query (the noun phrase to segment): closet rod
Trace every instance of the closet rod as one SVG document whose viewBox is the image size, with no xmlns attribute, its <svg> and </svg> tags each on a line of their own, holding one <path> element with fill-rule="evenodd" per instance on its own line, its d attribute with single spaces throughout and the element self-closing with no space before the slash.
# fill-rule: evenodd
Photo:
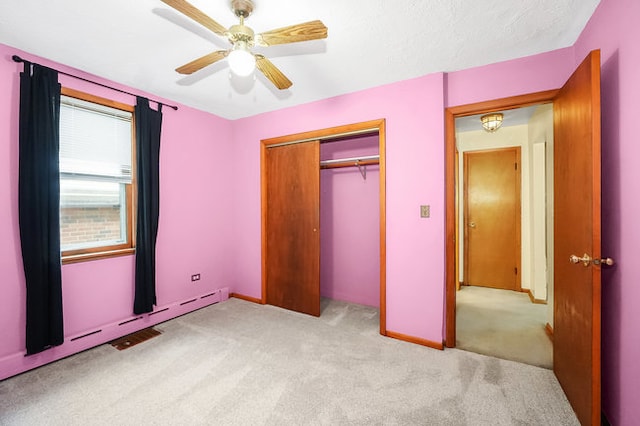
<svg viewBox="0 0 640 426">
<path fill-rule="evenodd" d="M 377 165 L 379 164 L 379 160 L 375 160 L 366 160 L 355 162 L 334 163 L 330 164 L 322 165 L 321 164 L 320 169 L 326 169 L 343 168 L 360 166 Z"/>
<path fill-rule="evenodd" d="M 344 163 L 355 162 L 353 163 L 360 162 L 370 160 L 379 160 L 380 156 L 378 155 L 369 155 L 371 156 L 352 157 L 348 158 L 336 159 L 324 160 L 320 162 L 321 166 L 329 165 L 337 163 Z"/>
</svg>

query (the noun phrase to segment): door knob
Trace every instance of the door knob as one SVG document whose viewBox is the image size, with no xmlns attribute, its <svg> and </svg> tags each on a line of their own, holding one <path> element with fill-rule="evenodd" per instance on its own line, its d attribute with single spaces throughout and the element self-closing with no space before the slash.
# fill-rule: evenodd
<svg viewBox="0 0 640 426">
<path fill-rule="evenodd" d="M 613 259 L 609 258 L 596 259 L 592 259 L 589 255 L 585 253 L 581 258 L 575 255 L 571 255 L 569 261 L 574 264 L 582 262 L 585 267 L 589 266 L 592 261 L 594 265 L 601 265 L 603 264 L 611 266 L 615 263 Z"/>
<path fill-rule="evenodd" d="M 475 222 L 470 222 L 469 225 L 470 228 L 475 228 L 476 226 Z"/>
<path fill-rule="evenodd" d="M 593 259 L 593 264 L 595 265 L 599 265 L 604 264 L 610 266 L 614 265 L 615 263 L 613 259 L 611 258 L 603 258 L 601 259 Z"/>
</svg>

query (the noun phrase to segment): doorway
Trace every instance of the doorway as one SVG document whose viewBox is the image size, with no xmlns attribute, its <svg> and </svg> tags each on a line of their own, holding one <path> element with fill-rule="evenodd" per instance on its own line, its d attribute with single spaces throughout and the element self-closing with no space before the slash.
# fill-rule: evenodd
<svg viewBox="0 0 640 426">
<path fill-rule="evenodd" d="M 460 236 L 458 255 L 460 291 L 456 293 L 456 346 L 462 349 L 548 368 L 552 368 L 552 344 L 546 332 L 548 324 L 553 324 L 552 304 L 547 305 L 547 273 L 552 257 L 546 255 L 553 250 L 553 237 L 547 234 L 547 229 L 553 229 L 552 218 L 553 201 L 553 170 L 547 171 L 547 164 L 552 165 L 553 143 L 553 105 L 547 103 L 499 111 L 504 115 L 504 126 L 495 132 L 487 132 L 481 127 L 480 114 L 456 119 L 456 149 L 461 153 L 455 183 L 459 201 L 456 229 Z M 543 157 L 548 153 L 552 156 L 548 161 Z M 542 152 L 542 161 L 538 158 Z"/>
<path fill-rule="evenodd" d="M 522 145 L 522 138 L 516 142 L 517 138 L 497 143 L 494 134 L 489 134 L 485 132 L 478 126 L 479 131 L 470 133 L 477 133 L 481 140 L 476 139 L 466 140 L 464 128 L 460 129 L 461 124 L 456 122 L 456 118 L 465 117 L 477 117 L 479 122 L 480 115 L 487 112 L 506 111 L 545 104 L 549 104 L 553 99 L 557 91 L 547 91 L 500 100 L 449 108 L 445 111 L 446 119 L 446 160 L 448 172 L 446 176 L 447 205 L 446 228 L 447 241 L 446 248 L 446 268 L 447 274 L 446 297 L 446 330 L 445 343 L 447 347 L 455 347 L 456 337 L 456 311 L 455 307 L 457 290 L 464 281 L 464 243 L 463 236 L 465 231 L 459 232 L 458 225 L 464 222 L 463 212 L 464 206 L 460 206 L 462 197 L 460 193 L 462 179 L 460 175 L 463 168 L 458 166 L 457 159 L 464 157 L 457 154 L 459 149 L 463 151 L 470 149 L 464 144 L 470 144 L 476 149 L 494 149 L 500 147 Z M 530 263 L 523 261 L 521 273 L 530 273 Z M 523 187 L 522 196 L 523 201 L 529 198 L 528 185 Z M 527 177 L 530 171 L 523 165 L 522 174 Z M 522 211 L 527 211 L 530 207 L 528 200 Z M 530 228 L 529 222 L 523 221 L 523 227 Z M 523 238 L 522 244 L 530 244 L 527 239 Z M 500 129 L 498 133 L 508 129 Z M 553 259 L 550 253 L 548 259 Z M 459 238 L 454 238 L 457 233 Z"/>
<path fill-rule="evenodd" d="M 281 180 L 290 187 L 303 192 L 310 179 L 313 188 L 319 188 L 321 162 L 315 153 L 322 142 L 335 141 L 366 135 L 377 135 L 378 145 L 377 165 L 379 180 L 379 288 L 380 334 L 386 335 L 386 245 L 385 134 L 385 120 L 383 119 L 261 140 L 262 232 L 262 302 L 315 315 L 320 315 L 320 234 L 319 207 L 319 197 L 313 189 L 310 199 L 301 203 L 299 197 L 277 205 L 286 207 L 288 211 L 274 216 L 272 205 L 274 195 L 283 191 L 273 189 L 279 187 Z M 314 152 L 303 159 L 294 156 L 296 164 L 291 169 L 295 173 L 289 173 L 289 167 L 282 164 L 272 164 L 273 152 L 296 145 L 305 146 L 316 145 L 308 150 Z M 296 229 L 294 234 L 308 235 L 312 243 L 302 247 L 288 247 L 281 252 L 277 245 L 293 243 L 296 238 L 287 228 L 291 215 L 312 217 L 314 223 L 303 223 L 300 229 Z M 367 165 L 368 157 L 334 162 L 330 160 L 322 167 L 344 167 L 346 162 L 358 168 Z M 297 299 L 305 299 L 305 305 L 312 307 L 306 311 L 296 308 Z M 309 264 L 311 268 L 301 267 L 291 268 L 286 265 L 300 265 Z M 299 179 L 296 169 L 309 178 Z M 279 232 L 278 221 L 283 222 Z M 303 281 L 305 286 L 296 285 Z M 288 301 L 284 305 L 279 301 Z M 280 280 L 285 275 L 287 280 Z"/>
</svg>

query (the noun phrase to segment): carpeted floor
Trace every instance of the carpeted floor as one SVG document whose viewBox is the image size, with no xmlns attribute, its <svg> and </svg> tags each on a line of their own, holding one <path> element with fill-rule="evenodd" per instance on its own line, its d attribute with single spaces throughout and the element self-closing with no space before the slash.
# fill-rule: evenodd
<svg viewBox="0 0 640 426">
<path fill-rule="evenodd" d="M 456 348 L 551 369 L 553 368 L 553 350 L 552 343 L 545 331 L 547 312 L 547 305 L 531 303 L 529 296 L 525 293 L 474 286 L 464 286 L 456 293 Z"/>
<path fill-rule="evenodd" d="M 442 351 L 379 336 L 377 309 L 334 301 L 324 301 L 322 316 L 318 318 L 235 299 L 231 299 L 156 326 L 161 335 L 121 352 L 107 344 L 40 368 L 0 382 L 0 425 L 372 425 L 574 425 L 578 423 L 553 373 L 549 370 L 454 349 Z"/>
</svg>

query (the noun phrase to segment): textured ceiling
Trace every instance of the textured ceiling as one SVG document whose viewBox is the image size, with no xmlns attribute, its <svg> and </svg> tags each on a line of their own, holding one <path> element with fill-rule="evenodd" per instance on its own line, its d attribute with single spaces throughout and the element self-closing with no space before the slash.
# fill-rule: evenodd
<svg viewBox="0 0 640 426">
<path fill-rule="evenodd" d="M 227 42 L 158 0 L 56 0 L 1 0 L 0 5 L 0 42 L 117 82 L 230 119 L 240 118 L 441 71 L 453 71 L 539 53 L 572 45 L 599 3 L 594 0 L 255 0 L 256 8 L 245 24 L 259 32 L 317 19 L 322 20 L 329 30 L 327 39 L 293 44 L 253 49 L 267 57 L 294 82 L 290 89 L 279 91 L 258 72 L 255 77 L 240 78 L 230 75 L 226 61 L 219 62 L 189 76 L 177 75 L 175 68 L 212 51 L 228 48 Z M 190 0 L 192 4 L 226 27 L 237 23 L 227 0 Z"/>
</svg>

